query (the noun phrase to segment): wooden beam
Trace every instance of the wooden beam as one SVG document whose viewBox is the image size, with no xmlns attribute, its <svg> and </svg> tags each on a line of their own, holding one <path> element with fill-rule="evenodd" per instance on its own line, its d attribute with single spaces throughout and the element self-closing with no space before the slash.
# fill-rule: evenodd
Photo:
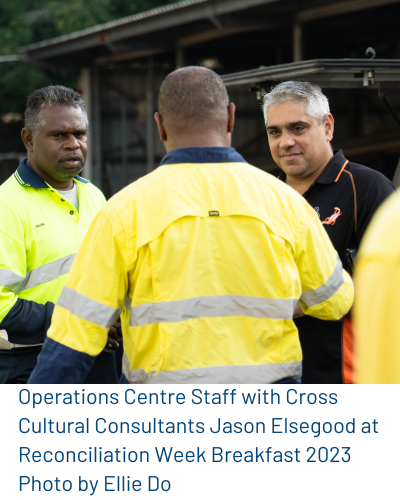
<svg viewBox="0 0 400 500">
<path fill-rule="evenodd" d="M 202 43 L 232 35 L 237 34 L 249 32 L 258 31 L 270 28 L 272 24 L 261 24 L 263 25 L 240 26 L 241 27 L 217 28 L 208 30 L 183 37 L 177 40 L 177 46 L 181 48 Z"/>
<path fill-rule="evenodd" d="M 377 152 L 383 152 L 387 154 L 391 154 L 393 153 L 400 152 L 400 140 L 392 140 L 390 141 L 372 144 L 353 147 L 346 148 L 346 147 L 343 148 L 343 152 L 345 156 L 355 156 Z"/>
<path fill-rule="evenodd" d="M 189 46 L 198 44 L 236 34 L 263 30 L 271 27 L 270 23 L 261 25 L 255 25 L 217 29 L 217 28 L 205 31 L 184 37 L 177 40 L 176 46 L 178 50 L 182 49 Z M 102 65 L 145 57 L 167 52 L 173 50 L 172 47 L 167 46 L 163 48 L 155 48 L 124 52 L 96 58 L 94 62 L 97 65 Z"/>
<path fill-rule="evenodd" d="M 144 57 L 148 57 L 154 55 L 167 52 L 172 49 L 169 46 L 164 48 L 156 48 L 139 50 L 124 52 L 107 56 L 98 57 L 94 61 L 96 65 L 103 65 L 111 63 L 123 61 L 136 59 Z"/>
<path fill-rule="evenodd" d="M 399 0 L 347 0 L 323 6 L 312 8 L 297 12 L 296 17 L 297 21 L 301 23 L 318 19 L 340 15 L 367 9 L 379 7 L 390 4 L 399 3 Z"/>
</svg>

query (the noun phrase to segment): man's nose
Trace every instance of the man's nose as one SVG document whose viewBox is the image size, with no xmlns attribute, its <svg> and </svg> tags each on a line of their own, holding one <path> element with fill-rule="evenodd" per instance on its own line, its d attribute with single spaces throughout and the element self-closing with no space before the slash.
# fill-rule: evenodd
<svg viewBox="0 0 400 500">
<path fill-rule="evenodd" d="M 68 136 L 67 139 L 64 144 L 64 149 L 71 150 L 76 150 L 80 148 L 80 143 L 77 139 L 73 134 L 72 134 Z"/>
<path fill-rule="evenodd" d="M 287 132 L 284 132 L 281 134 L 279 146 L 282 148 L 289 148 L 295 146 L 296 143 L 294 138 L 293 135 Z"/>
</svg>

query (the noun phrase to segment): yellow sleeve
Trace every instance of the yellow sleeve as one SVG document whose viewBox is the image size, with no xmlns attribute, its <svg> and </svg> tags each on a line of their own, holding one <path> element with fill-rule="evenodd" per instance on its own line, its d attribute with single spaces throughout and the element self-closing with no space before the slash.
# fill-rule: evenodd
<svg viewBox="0 0 400 500">
<path fill-rule="evenodd" d="M 103 209 L 95 218 L 88 231 L 78 252 L 63 290 L 55 308 L 48 337 L 70 348 L 96 357 L 106 345 L 108 330 L 121 313 L 128 287 L 128 282 L 123 251 L 123 242 L 118 224 L 110 222 L 106 215 Z"/>
<path fill-rule="evenodd" d="M 357 297 L 355 306 L 356 332 L 357 379 L 357 383 L 400 383 L 400 316 L 399 312 L 400 274 L 400 263 L 386 262 L 375 259 L 369 260 L 362 258 L 358 263 L 356 283 Z"/>
<path fill-rule="evenodd" d="M 350 309 L 353 303 L 354 289 L 352 280 L 348 273 L 343 269 L 341 261 L 318 217 L 313 209 L 307 205 L 304 219 L 302 244 L 297 259 L 297 265 L 302 286 L 302 293 L 299 301 L 304 313 L 322 320 L 337 320 L 343 317 Z"/>
<path fill-rule="evenodd" d="M 0 323 L 18 300 L 17 294 L 23 285 L 26 275 L 26 252 L 23 244 L 14 237 L 0 228 Z"/>
<path fill-rule="evenodd" d="M 400 209 L 400 191 L 398 190 L 383 203 L 374 216 L 366 232 L 359 250 L 356 263 L 356 275 L 355 279 L 356 297 L 354 311 L 355 324 L 357 369 L 356 379 L 358 383 L 400 383 L 400 321 L 399 306 L 400 284 L 400 234 L 398 220 Z"/>
</svg>

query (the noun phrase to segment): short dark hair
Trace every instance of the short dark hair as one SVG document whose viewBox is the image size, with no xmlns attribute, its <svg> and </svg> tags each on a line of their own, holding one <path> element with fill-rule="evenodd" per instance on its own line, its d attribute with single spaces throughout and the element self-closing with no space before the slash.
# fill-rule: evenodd
<svg viewBox="0 0 400 500">
<path fill-rule="evenodd" d="M 197 125 L 209 124 L 211 123 L 217 126 L 221 123 L 221 119 L 226 116 L 229 99 L 226 88 L 220 76 L 213 71 L 204 67 L 192 66 L 188 66 L 177 70 L 169 74 L 162 83 L 159 91 L 158 108 L 165 122 L 184 123 L 193 123 Z"/>
<path fill-rule="evenodd" d="M 45 122 L 43 112 L 44 108 L 46 104 L 50 106 L 57 105 L 62 105 L 66 106 L 79 107 L 82 111 L 88 124 L 88 119 L 84 101 L 79 93 L 70 88 L 59 85 L 52 85 L 36 90 L 29 95 L 25 112 L 25 126 L 32 134 L 35 138 L 37 136 L 38 130 Z"/>
</svg>

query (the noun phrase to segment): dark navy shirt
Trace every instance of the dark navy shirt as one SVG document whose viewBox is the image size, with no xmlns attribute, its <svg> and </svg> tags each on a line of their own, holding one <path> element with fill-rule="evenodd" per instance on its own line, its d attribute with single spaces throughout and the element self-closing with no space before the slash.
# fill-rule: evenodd
<svg viewBox="0 0 400 500">
<path fill-rule="evenodd" d="M 353 248 L 357 249 L 364 233 L 374 213 L 379 206 L 395 189 L 393 185 L 383 174 L 364 166 L 347 161 L 341 150 L 338 150 L 321 174 L 303 195 L 317 213 L 342 261 L 343 267 L 349 270 L 345 255 L 346 249 Z M 343 332 L 343 321 L 335 322 L 323 321 L 307 316 L 295 320 L 303 351 L 303 383 L 344 383 L 343 362 L 344 337 Z M 286 176 L 283 171 L 279 178 L 285 182 Z"/>
</svg>

